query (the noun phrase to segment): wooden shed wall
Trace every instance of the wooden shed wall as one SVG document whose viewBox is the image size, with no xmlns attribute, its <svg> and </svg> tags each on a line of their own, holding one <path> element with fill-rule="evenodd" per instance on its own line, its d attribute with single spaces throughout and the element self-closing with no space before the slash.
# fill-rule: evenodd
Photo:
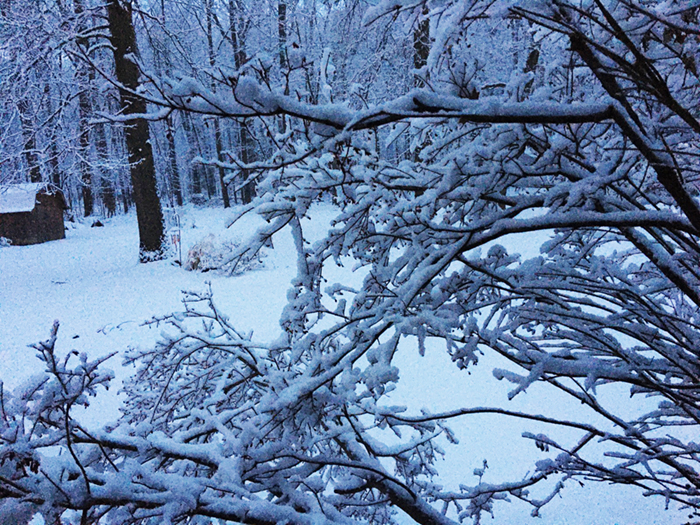
<svg viewBox="0 0 700 525">
<path fill-rule="evenodd" d="M 33 211 L 17 213 L 0 214 L 0 236 L 10 239 L 13 245 L 30 245 L 65 238 L 65 232 L 63 218 L 63 198 L 57 194 L 37 194 L 37 203 Z"/>
</svg>

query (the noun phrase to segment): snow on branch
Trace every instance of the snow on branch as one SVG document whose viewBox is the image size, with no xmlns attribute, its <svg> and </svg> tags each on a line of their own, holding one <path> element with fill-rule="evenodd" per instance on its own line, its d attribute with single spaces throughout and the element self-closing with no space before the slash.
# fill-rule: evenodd
<svg viewBox="0 0 700 525">
<path fill-rule="evenodd" d="M 116 427 L 94 431 L 77 424 L 71 410 L 109 380 L 99 361 L 56 357 L 56 336 L 38 347 L 47 372 L 13 394 L 2 391 L 0 427 L 0 517 L 22 523 L 39 511 L 49 523 L 67 509 L 80 510 L 84 523 L 105 519 L 120 523 L 214 518 L 251 523 L 398 523 L 397 508 L 420 524 L 478 522 L 507 500 L 524 501 L 536 516 L 570 480 L 585 479 L 629 485 L 700 516 L 700 465 L 694 436 L 700 427 L 700 216 L 697 52 L 686 18 L 698 15 L 659 4 L 652 15 L 634 2 L 446 2 L 382 1 L 370 10 L 367 20 L 394 19 L 412 31 L 417 8 L 440 48 L 433 49 L 418 90 L 414 78 L 406 89 L 319 105 L 310 64 L 281 72 L 259 57 L 239 71 L 207 71 L 210 85 L 184 74 L 166 80 L 152 75 L 137 94 L 156 107 L 232 119 L 261 118 L 254 157 L 237 153 L 205 162 L 230 171 L 229 180 L 256 184 L 254 201 L 236 209 L 233 221 L 254 210 L 266 221 L 248 243 L 233 250 L 224 264 L 234 268 L 289 231 L 296 251 L 296 271 L 280 321 L 281 334 L 274 341 L 257 341 L 217 307 L 210 290 L 185 295 L 183 310 L 152 321 L 164 327 L 162 339 L 151 348 L 129 350 L 126 359 L 137 371 L 125 385 L 124 414 Z M 443 454 L 472 452 L 472 443 L 458 443 L 461 420 L 489 416 L 519 420 L 537 458 L 526 452 L 530 475 L 507 471 L 493 476 L 486 463 L 454 484 L 444 480 Z M 486 368 L 505 384 L 499 404 L 433 411 L 422 382 L 406 386 L 416 392 L 409 410 L 393 400 L 407 379 L 401 363 L 431 359 L 441 351 L 460 376 L 448 389 L 455 398 L 469 399 L 472 378 Z M 509 408 L 509 401 L 538 386 L 548 395 L 533 413 Z M 320 206 L 335 213 L 322 236 L 307 230 Z M 506 15 L 514 32 L 495 51 L 493 35 Z M 566 418 L 553 414 L 559 400 L 573 401 L 582 411 Z M 476 55 L 484 59 L 468 65 L 463 57 Z"/>
</svg>

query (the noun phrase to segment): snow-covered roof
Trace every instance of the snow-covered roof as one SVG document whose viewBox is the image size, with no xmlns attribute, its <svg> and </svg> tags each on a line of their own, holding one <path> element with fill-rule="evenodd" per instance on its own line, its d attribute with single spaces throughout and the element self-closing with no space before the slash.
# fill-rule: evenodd
<svg viewBox="0 0 700 525">
<path fill-rule="evenodd" d="M 0 185 L 0 214 L 30 212 L 34 209 L 36 202 L 36 197 L 37 193 L 46 190 L 49 185 L 45 183 L 22 183 L 20 184 Z"/>
</svg>

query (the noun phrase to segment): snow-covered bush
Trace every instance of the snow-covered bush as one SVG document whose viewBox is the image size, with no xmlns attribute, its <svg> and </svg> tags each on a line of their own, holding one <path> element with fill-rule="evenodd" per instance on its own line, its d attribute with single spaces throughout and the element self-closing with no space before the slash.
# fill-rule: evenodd
<svg viewBox="0 0 700 525">
<path fill-rule="evenodd" d="M 237 255 L 242 245 L 239 241 L 221 239 L 212 233 L 193 244 L 188 250 L 184 266 L 185 270 L 207 272 L 213 270 L 226 273 L 236 274 L 262 268 L 264 264 L 264 253 L 259 251 L 253 256 Z"/>
</svg>

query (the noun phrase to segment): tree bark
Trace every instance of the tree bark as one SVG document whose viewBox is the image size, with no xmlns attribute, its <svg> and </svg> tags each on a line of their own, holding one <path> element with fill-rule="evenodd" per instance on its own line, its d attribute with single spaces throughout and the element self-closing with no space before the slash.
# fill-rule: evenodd
<svg viewBox="0 0 700 525">
<path fill-rule="evenodd" d="M 207 37 L 209 60 L 209 65 L 213 68 L 215 65 L 215 53 L 213 43 L 213 0 L 207 0 L 206 7 Z M 220 127 L 219 119 L 214 116 L 213 123 L 214 130 L 215 148 L 217 161 L 221 161 L 223 148 L 222 137 Z M 224 208 L 230 208 L 230 202 L 228 192 L 228 188 L 225 182 L 225 172 L 223 166 L 217 165 L 217 171 L 221 188 Z M 212 91 L 216 92 L 216 86 L 215 81 L 212 81 Z"/>
<path fill-rule="evenodd" d="M 225 170 L 221 165 L 217 165 L 217 172 L 221 188 L 224 208 L 230 208 L 230 201 L 228 191 L 228 187 L 225 181 Z M 223 143 L 221 133 L 219 118 L 214 118 L 213 124 L 214 126 L 214 130 L 215 144 L 217 160 L 221 161 L 223 149 Z"/>
<path fill-rule="evenodd" d="M 286 0 L 278 0 L 278 29 L 279 51 L 280 68 L 284 70 L 288 67 L 287 52 L 287 5 Z"/>
<path fill-rule="evenodd" d="M 87 217 L 93 214 L 94 208 L 94 199 L 92 189 L 92 177 L 91 168 L 88 161 L 90 145 L 89 138 L 89 129 L 88 118 L 90 111 L 90 106 L 89 95 L 85 89 L 81 89 L 79 96 L 79 155 L 78 162 L 80 175 L 81 190 L 83 199 L 84 211 L 84 216 Z"/>
<path fill-rule="evenodd" d="M 142 263 L 164 258 L 164 225 L 160 201 L 157 193 L 153 155 L 148 124 L 146 120 L 139 117 L 126 127 L 125 134 L 130 166 L 130 172 L 138 223 L 140 244 L 139 258 Z M 111 35 L 117 80 L 124 87 L 120 89 L 120 98 L 123 114 L 130 115 L 146 113 L 147 108 L 144 100 L 131 93 L 138 87 L 139 73 L 137 65 L 129 59 L 128 54 L 137 54 L 136 37 L 132 20 L 132 10 L 130 2 L 123 4 L 118 0 L 109 0 L 107 4 L 108 20 Z"/>
<path fill-rule="evenodd" d="M 79 92 L 78 98 L 79 118 L 79 138 L 78 161 L 80 183 L 85 217 L 92 215 L 94 211 L 94 197 L 92 189 L 92 176 L 91 167 L 89 163 L 90 147 L 89 133 L 90 129 L 88 118 L 92 108 L 90 96 L 86 85 Z M 74 13 L 79 22 L 77 30 L 80 34 L 86 29 L 84 21 L 81 16 L 84 12 L 84 5 L 83 0 L 74 0 Z M 83 63 L 76 62 L 76 73 L 82 77 L 87 76 L 88 81 L 88 85 L 92 85 L 94 78 L 93 74 L 87 74 L 86 69 Z M 79 37 L 78 42 L 83 48 L 89 48 L 86 38 Z"/>
<path fill-rule="evenodd" d="M 37 155 L 36 141 L 33 116 L 30 113 L 30 105 L 27 100 L 22 99 L 17 104 L 22 130 L 24 144 L 23 145 L 23 154 L 25 158 L 30 182 L 41 182 L 42 177 Z"/>
<path fill-rule="evenodd" d="M 166 136 L 168 147 L 168 153 L 171 171 L 172 191 L 178 206 L 183 206 L 183 200 L 180 175 L 177 160 L 175 140 L 175 130 L 172 122 L 172 118 L 169 116 L 166 122 L 167 126 Z"/>
<path fill-rule="evenodd" d="M 428 16 L 428 10 L 427 7 L 423 9 L 413 33 L 414 63 L 415 70 L 420 70 L 426 66 L 430 51 L 430 22 Z M 427 79 L 427 72 L 425 72 L 426 77 L 422 77 L 418 74 L 415 75 L 414 83 L 416 87 L 424 87 Z"/>
<path fill-rule="evenodd" d="M 104 167 L 100 170 L 100 191 L 101 197 L 106 213 L 107 217 L 113 217 L 116 213 L 115 179 L 112 174 L 112 170 Z M 105 166 L 105 162 L 109 155 L 108 150 L 106 130 L 104 124 L 95 127 L 96 141 L 96 153 L 101 164 Z"/>
<path fill-rule="evenodd" d="M 241 161 L 245 164 L 250 163 L 253 159 L 253 139 L 248 128 L 244 122 L 239 123 L 240 151 Z M 256 182 L 251 180 L 244 185 L 241 189 L 241 200 L 243 204 L 251 203 L 256 193 Z M 241 173 L 242 180 L 244 181 L 248 178 L 250 174 L 249 170 L 242 170 Z"/>
<path fill-rule="evenodd" d="M 192 161 L 194 157 L 192 150 L 192 143 L 196 145 L 198 155 L 202 156 L 202 151 L 199 139 L 189 114 L 185 113 L 182 116 L 182 126 L 187 138 L 187 143 L 190 149 L 188 153 L 187 162 L 189 178 L 191 185 L 189 193 L 192 195 L 202 194 L 202 187 L 201 176 L 199 171 Z"/>
<path fill-rule="evenodd" d="M 237 6 L 235 0 L 230 0 L 229 5 L 230 39 L 235 60 L 236 69 L 240 70 L 247 60 L 247 56 L 244 44 L 243 24 L 237 11 Z M 252 161 L 253 153 L 253 139 L 244 121 L 235 120 L 235 124 L 238 137 L 238 146 L 242 162 L 247 164 Z M 280 63 L 283 68 L 286 55 L 286 6 L 285 2 L 279 2 L 278 7 L 280 39 Z M 251 182 L 241 188 L 241 201 L 245 204 L 251 202 L 255 195 L 255 184 Z M 245 181 L 249 174 L 248 170 L 242 170 L 240 174 L 241 180 Z M 280 119 L 284 126 L 284 116 Z M 237 197 L 234 192 L 234 199 Z"/>
<path fill-rule="evenodd" d="M 49 168 L 49 180 L 57 187 L 62 188 L 62 183 L 59 162 L 59 154 L 57 144 L 56 132 L 53 129 L 50 133 L 48 148 L 49 155 L 47 161 Z M 56 109 L 53 100 L 50 82 L 47 81 L 44 88 L 45 98 L 49 114 L 53 114 Z"/>
</svg>

